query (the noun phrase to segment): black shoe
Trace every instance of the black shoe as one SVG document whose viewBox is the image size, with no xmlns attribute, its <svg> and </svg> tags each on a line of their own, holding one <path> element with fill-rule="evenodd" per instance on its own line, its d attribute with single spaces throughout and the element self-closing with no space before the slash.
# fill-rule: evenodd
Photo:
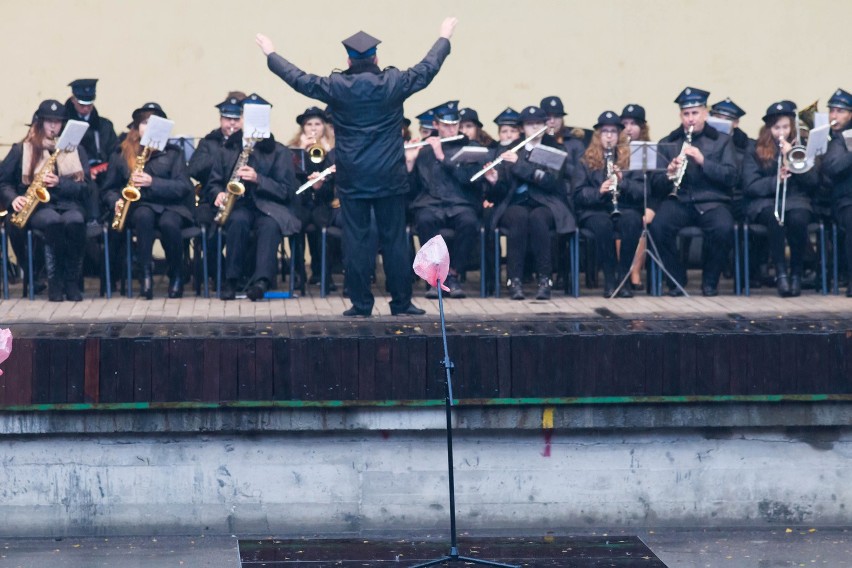
<svg viewBox="0 0 852 568">
<path fill-rule="evenodd" d="M 257 301 L 264 298 L 264 294 L 268 289 L 268 281 L 264 278 L 260 278 L 253 283 L 247 290 L 246 294 L 249 299 L 253 302 Z"/>
<path fill-rule="evenodd" d="M 320 282 L 320 273 L 318 272 L 312 272 L 311 276 L 308 282 L 309 285 L 318 285 Z"/>
<path fill-rule="evenodd" d="M 852 286 L 850 286 L 847 288 L 846 297 L 851 298 L 852 298 Z"/>
<path fill-rule="evenodd" d="M 668 291 L 668 296 L 673 297 L 682 297 L 685 295 L 683 290 L 679 288 L 673 288 Z"/>
<path fill-rule="evenodd" d="M 786 273 L 779 273 L 776 278 L 776 285 L 778 293 L 780 297 L 791 297 L 791 292 L 790 281 Z M 801 286 L 801 282 L 799 280 L 799 286 Z"/>
<path fill-rule="evenodd" d="M 516 300 L 524 300 L 525 298 L 522 287 L 522 283 L 520 279 L 515 278 L 510 281 L 509 286 L 509 291 L 511 299 Z"/>
<path fill-rule="evenodd" d="M 140 283 L 141 285 L 141 289 L 140 296 L 144 297 L 145 299 L 150 300 L 153 298 L 153 281 L 152 272 L 150 266 L 143 269 L 143 275 Z"/>
<path fill-rule="evenodd" d="M 610 286 L 605 286 L 602 293 L 602 297 L 605 298 L 611 298 L 614 293 L 614 288 Z"/>
<path fill-rule="evenodd" d="M 170 279 L 169 287 L 168 292 L 168 297 L 172 299 L 181 298 L 183 294 L 183 284 L 182 279 L 179 275 L 174 278 Z"/>
<path fill-rule="evenodd" d="M 67 255 L 64 263 L 65 279 L 64 288 L 66 300 L 78 302 L 83 300 L 83 295 L 80 287 L 83 277 L 82 273 L 83 267 L 83 257 L 81 253 L 79 256 L 75 255 Z"/>
<path fill-rule="evenodd" d="M 409 304 L 407 308 L 397 310 L 393 309 L 391 311 L 392 315 L 410 315 L 414 316 L 423 315 L 427 312 L 425 310 L 418 308 L 412 304 Z"/>
<path fill-rule="evenodd" d="M 617 293 L 616 297 L 621 298 L 633 298 L 634 294 L 628 285 L 624 285 Z"/>
<path fill-rule="evenodd" d="M 347 310 L 343 312 L 343 315 L 349 317 L 371 317 L 371 310 L 363 310 L 353 306 Z"/>
<path fill-rule="evenodd" d="M 793 274 L 790 279 L 790 297 L 798 297 L 801 295 L 802 285 L 802 280 L 801 275 L 797 274 Z"/>
<path fill-rule="evenodd" d="M 458 299 L 467 297 L 465 293 L 461 286 L 457 277 L 450 275 L 446 281 L 446 285 L 449 289 L 449 297 Z"/>
<path fill-rule="evenodd" d="M 437 288 L 435 287 L 429 286 L 427 283 L 427 289 L 425 293 L 425 298 L 428 299 L 438 299 L 439 295 Z"/>
<path fill-rule="evenodd" d="M 549 277 L 540 277 L 538 283 L 538 288 L 536 296 L 536 300 L 549 300 L 551 296 L 552 283 Z"/>
<path fill-rule="evenodd" d="M 236 282 L 232 279 L 227 279 L 225 283 L 224 287 L 221 292 L 221 300 L 226 301 L 234 300 L 236 296 Z"/>
<path fill-rule="evenodd" d="M 718 287 L 714 285 L 708 284 L 702 285 L 702 295 L 706 297 L 713 297 L 718 296 Z"/>
</svg>

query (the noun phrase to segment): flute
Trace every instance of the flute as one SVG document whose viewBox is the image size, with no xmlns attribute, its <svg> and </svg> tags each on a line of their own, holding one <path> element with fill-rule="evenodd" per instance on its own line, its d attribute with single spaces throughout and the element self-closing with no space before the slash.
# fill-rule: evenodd
<svg viewBox="0 0 852 568">
<path fill-rule="evenodd" d="M 313 185 L 329 176 L 333 171 L 334 165 L 332 165 L 320 172 L 319 176 L 315 178 L 309 180 L 303 184 L 297 189 L 296 194 L 297 195 L 301 193 Z"/>
<path fill-rule="evenodd" d="M 475 181 L 502 162 L 504 158 L 502 156 L 481 170 L 471 177 L 470 182 L 474 182 Z M 547 126 L 540 129 L 535 133 L 518 144 L 509 150 L 509 152 L 515 152 L 547 130 Z"/>
<path fill-rule="evenodd" d="M 425 146 L 431 144 L 426 140 L 424 140 L 419 142 L 406 144 L 404 145 L 404 149 L 411 149 Z M 460 134 L 455 136 L 439 139 L 441 143 L 448 142 L 458 140 L 464 138 L 464 134 Z"/>
</svg>

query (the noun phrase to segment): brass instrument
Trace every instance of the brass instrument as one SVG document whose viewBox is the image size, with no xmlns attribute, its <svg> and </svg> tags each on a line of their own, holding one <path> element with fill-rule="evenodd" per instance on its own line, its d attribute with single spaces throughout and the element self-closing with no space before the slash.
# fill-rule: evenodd
<svg viewBox="0 0 852 568">
<path fill-rule="evenodd" d="M 53 170 L 59 155 L 59 149 L 51 153 L 49 158 L 36 174 L 32 182 L 28 187 L 24 195 L 26 202 L 23 208 L 10 218 L 10 222 L 17 228 L 22 229 L 26 224 L 39 203 L 46 203 L 50 201 L 50 194 L 44 183 L 44 179 L 47 174 Z"/>
<path fill-rule="evenodd" d="M 814 128 L 814 117 L 818 110 L 818 99 L 812 103 L 812 104 L 798 112 L 798 116 L 800 120 L 806 127 L 809 130 Z"/>
<path fill-rule="evenodd" d="M 797 174 L 804 173 L 808 171 L 813 167 L 813 163 L 809 163 L 807 159 L 807 152 L 806 147 L 802 142 L 800 130 L 800 123 L 798 113 L 795 117 L 795 124 L 796 144 L 787 152 L 786 159 L 790 171 Z"/>
<path fill-rule="evenodd" d="M 687 169 L 688 160 L 685 154 L 686 149 L 692 146 L 692 137 L 694 129 L 694 125 L 690 125 L 686 134 L 686 138 L 682 146 L 681 152 L 678 157 L 681 161 L 675 174 L 668 178 L 675 183 L 672 191 L 669 195 L 669 197 L 677 199 L 679 190 L 681 186 L 683 179 Z"/>
<path fill-rule="evenodd" d="M 322 145 L 318 142 L 308 147 L 306 151 L 310 161 L 315 164 L 319 164 L 323 162 L 325 158 L 326 152 Z"/>
<path fill-rule="evenodd" d="M 786 204 L 787 182 L 787 178 L 782 179 L 782 170 L 785 160 L 783 150 L 783 137 L 779 137 L 778 143 L 779 151 L 777 166 L 776 188 L 775 195 L 775 203 L 774 214 L 779 226 L 784 226 Z"/>
<path fill-rule="evenodd" d="M 244 195 L 246 190 L 244 185 L 240 180 L 238 172 L 242 167 L 246 166 L 256 142 L 256 138 L 247 138 L 244 146 L 235 164 L 229 181 L 226 186 L 227 193 L 213 221 L 222 227 L 227 221 L 237 200 Z"/>
<path fill-rule="evenodd" d="M 618 184 L 618 178 L 617 171 L 614 160 L 614 152 L 611 146 L 607 145 L 605 153 L 606 165 L 606 178 L 612 181 L 609 190 L 611 194 L 613 209 L 610 214 L 613 218 L 622 215 L 618 207 L 618 197 L 619 193 Z"/>
<path fill-rule="evenodd" d="M 124 230 L 124 227 L 131 204 L 141 198 L 141 192 L 139 188 L 133 185 L 132 180 L 133 175 L 142 173 L 153 149 L 151 146 L 146 146 L 143 150 L 141 154 L 136 157 L 134 169 L 126 186 L 121 190 L 122 202 L 118 212 L 114 216 L 111 226 L 112 229 L 119 232 Z"/>
</svg>

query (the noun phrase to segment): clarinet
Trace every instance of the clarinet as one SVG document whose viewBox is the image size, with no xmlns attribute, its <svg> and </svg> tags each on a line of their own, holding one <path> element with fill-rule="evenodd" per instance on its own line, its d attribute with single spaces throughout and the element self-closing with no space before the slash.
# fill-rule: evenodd
<svg viewBox="0 0 852 568">
<path fill-rule="evenodd" d="M 610 214 L 613 217 L 618 217 L 621 213 L 618 207 L 618 197 L 619 193 L 618 184 L 618 177 L 614 160 L 614 150 L 609 146 L 607 146 L 605 155 L 606 161 L 606 173 L 607 179 L 611 180 L 611 184 L 609 190 L 611 194 L 613 210 Z"/>
<path fill-rule="evenodd" d="M 674 175 L 669 177 L 674 183 L 673 191 L 668 196 L 677 200 L 679 190 L 682 184 L 683 179 L 687 169 L 688 161 L 685 155 L 685 150 L 690 147 L 691 147 L 692 137 L 694 126 L 691 124 L 686 134 L 686 139 L 683 144 L 681 151 L 678 157 L 681 159 L 678 169 Z"/>
</svg>

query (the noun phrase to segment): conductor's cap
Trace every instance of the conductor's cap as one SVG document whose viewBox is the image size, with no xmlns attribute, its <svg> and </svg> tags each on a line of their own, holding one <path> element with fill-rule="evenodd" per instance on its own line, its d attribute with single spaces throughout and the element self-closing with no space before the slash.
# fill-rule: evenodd
<svg viewBox="0 0 852 568">
<path fill-rule="evenodd" d="M 382 41 L 362 31 L 357 32 L 357 33 L 342 41 L 342 43 L 346 49 L 349 58 L 354 59 L 364 59 L 375 56 L 378 44 Z"/>
</svg>

